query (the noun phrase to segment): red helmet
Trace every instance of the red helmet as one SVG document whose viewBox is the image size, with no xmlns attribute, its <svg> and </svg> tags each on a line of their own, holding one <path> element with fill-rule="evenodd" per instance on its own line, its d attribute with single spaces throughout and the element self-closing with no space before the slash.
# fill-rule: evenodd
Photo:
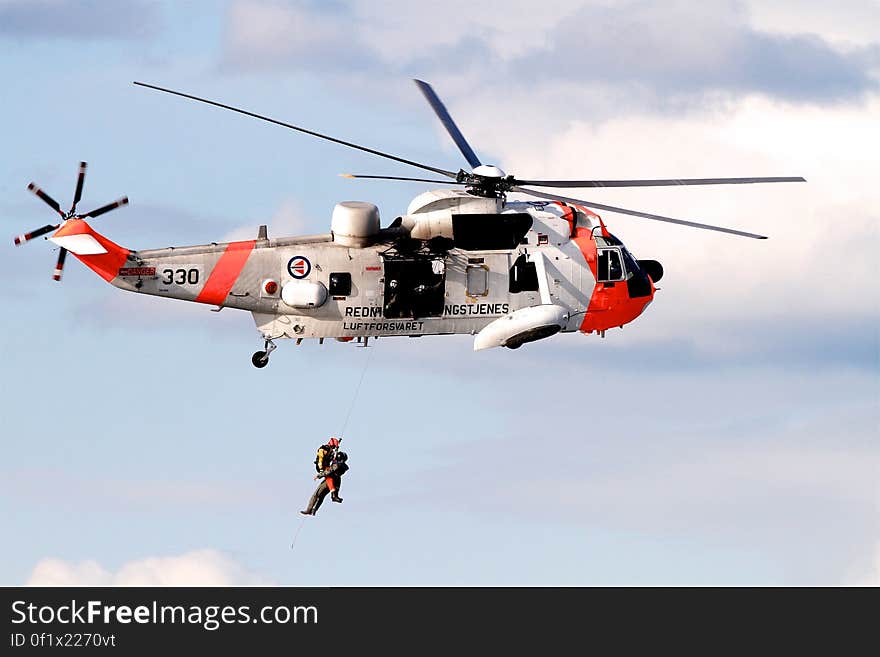
<svg viewBox="0 0 880 657">
<path fill-rule="evenodd" d="M 332 447 L 338 447 L 340 443 L 340 439 L 334 438 L 336 437 L 331 437 L 328 442 L 328 445 Z"/>
</svg>

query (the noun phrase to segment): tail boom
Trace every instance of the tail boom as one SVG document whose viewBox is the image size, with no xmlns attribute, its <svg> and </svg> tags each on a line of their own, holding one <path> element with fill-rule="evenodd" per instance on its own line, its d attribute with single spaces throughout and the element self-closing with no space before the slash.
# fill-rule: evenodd
<svg viewBox="0 0 880 657">
<path fill-rule="evenodd" d="M 69 219 L 48 239 L 54 243 L 66 249 L 106 281 L 111 282 L 117 275 L 120 269 L 127 261 L 131 251 L 116 244 L 94 230 L 83 219 Z"/>
</svg>

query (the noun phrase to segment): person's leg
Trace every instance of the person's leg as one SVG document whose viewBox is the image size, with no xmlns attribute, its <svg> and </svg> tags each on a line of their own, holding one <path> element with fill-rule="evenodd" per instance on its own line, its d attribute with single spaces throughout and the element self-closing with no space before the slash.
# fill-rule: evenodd
<svg viewBox="0 0 880 657">
<path fill-rule="evenodd" d="M 343 500 L 338 494 L 341 487 L 341 477 L 338 475 L 333 475 L 328 479 L 331 479 L 333 483 L 331 498 L 332 501 L 341 503 Z"/>
<path fill-rule="evenodd" d="M 312 515 L 315 515 L 317 511 L 320 507 L 324 499 L 329 491 L 328 485 L 325 478 L 321 483 L 316 491 L 316 500 L 314 506 L 312 510 Z"/>
<path fill-rule="evenodd" d="M 323 500 L 323 498 L 326 494 L 327 488 L 325 483 L 323 480 L 318 486 L 311 497 L 308 505 L 306 509 L 300 512 L 304 515 L 314 515 Z M 321 493 L 323 488 L 323 494 Z"/>
</svg>

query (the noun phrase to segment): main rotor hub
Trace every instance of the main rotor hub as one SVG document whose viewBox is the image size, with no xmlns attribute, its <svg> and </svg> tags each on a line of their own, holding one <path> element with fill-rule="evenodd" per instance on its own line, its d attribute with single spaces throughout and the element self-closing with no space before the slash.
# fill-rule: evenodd
<svg viewBox="0 0 880 657">
<path fill-rule="evenodd" d="M 466 185 L 467 192 L 473 195 L 491 198 L 502 197 L 515 183 L 514 177 L 506 174 L 503 170 L 494 165 L 479 165 L 469 172 L 460 169 L 455 180 Z"/>
<path fill-rule="evenodd" d="M 500 179 L 505 177 L 506 173 L 498 167 L 494 165 L 480 165 L 473 169 L 473 174 L 485 178 L 495 178 Z"/>
</svg>

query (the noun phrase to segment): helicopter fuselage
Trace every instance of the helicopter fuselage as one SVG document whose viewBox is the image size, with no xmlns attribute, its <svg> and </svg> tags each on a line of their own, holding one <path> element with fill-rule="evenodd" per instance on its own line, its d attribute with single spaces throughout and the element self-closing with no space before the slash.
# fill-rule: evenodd
<svg viewBox="0 0 880 657">
<path fill-rule="evenodd" d="M 367 337 L 478 334 L 488 327 L 498 336 L 484 346 L 515 346 L 559 332 L 598 332 L 623 325 L 635 319 L 654 298 L 654 283 L 619 241 L 593 222 L 599 217 L 586 209 L 552 203 L 491 201 L 498 211 L 478 216 L 472 210 L 485 210 L 487 199 L 476 199 L 458 191 L 443 190 L 423 195 L 429 198 L 405 216 L 410 229 L 390 228 L 379 231 L 370 244 L 357 247 L 340 244 L 335 234 L 267 239 L 132 251 L 117 246 L 80 221 L 66 223 L 52 238 L 55 242 L 80 233 L 91 234 L 107 254 L 84 254 L 74 245 L 70 251 L 115 286 L 129 291 L 249 311 L 266 340 L 282 338 L 336 338 L 342 340 Z M 445 216 L 452 221 L 467 214 L 468 234 L 458 230 L 445 238 L 437 207 L 456 207 Z M 524 310 L 544 306 L 550 313 Z"/>
</svg>

